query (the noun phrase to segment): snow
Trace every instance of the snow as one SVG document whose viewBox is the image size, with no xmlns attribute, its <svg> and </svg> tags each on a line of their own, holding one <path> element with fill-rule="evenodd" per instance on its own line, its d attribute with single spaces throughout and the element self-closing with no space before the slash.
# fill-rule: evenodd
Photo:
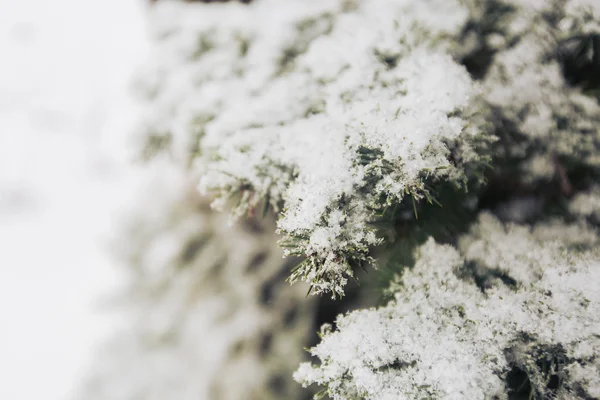
<svg viewBox="0 0 600 400">
<path fill-rule="evenodd" d="M 99 299 L 117 283 L 117 265 L 109 257 L 108 239 L 116 229 L 120 205 L 133 189 L 137 171 L 127 165 L 126 136 L 136 115 L 135 107 L 128 93 L 131 74 L 145 48 L 142 1 L 111 0 L 103 1 L 60 0 L 49 2 L 42 0 L 0 0 L 0 196 L 0 372 L 1 376 L 0 399 L 67 399 L 83 375 L 96 344 L 109 331 L 114 321 L 100 312 Z"/>
<path fill-rule="evenodd" d="M 501 112 L 502 117 L 512 122 L 518 134 L 528 139 L 507 147 L 511 156 L 522 158 L 525 154 L 530 161 L 518 166 L 523 180 L 532 182 L 549 180 L 553 173 L 549 167 L 557 157 L 565 159 L 575 159 L 582 165 L 596 169 L 600 162 L 596 150 L 600 141 L 600 107 L 593 97 L 586 95 L 582 88 L 568 84 L 563 75 L 561 63 L 562 52 L 567 52 L 569 41 L 588 34 L 596 34 L 600 31 L 598 2 L 593 0 L 572 0 L 565 2 L 554 2 L 523 0 L 511 0 L 507 3 L 516 8 L 516 13 L 499 25 L 506 33 L 504 40 L 496 47 L 489 37 L 485 39 L 497 52 L 483 81 L 483 93 L 486 101 Z M 544 15 L 565 13 L 558 22 L 553 22 Z M 513 46 L 514 38 L 519 40 Z"/>
<path fill-rule="evenodd" d="M 532 160 L 524 165 L 524 179 L 548 179 L 554 174 L 553 154 L 568 156 L 581 153 L 584 166 L 598 166 L 600 107 L 578 89 L 566 86 L 557 59 L 542 62 L 559 40 L 545 41 L 551 34 L 598 31 L 598 25 L 585 19 L 575 5 L 595 5 L 591 0 L 572 1 L 559 28 L 538 22 L 547 2 L 511 0 L 524 13 L 506 22 L 506 35 L 489 35 L 488 44 L 498 51 L 480 89 L 451 57 L 470 12 L 461 0 L 375 0 L 355 3 L 332 0 L 261 0 L 249 6 L 240 4 L 196 5 L 165 2 L 154 16 L 155 53 L 139 86 L 152 104 L 145 109 L 141 136 L 165 136 L 174 157 L 200 175 L 201 191 L 242 198 L 233 214 L 251 213 L 264 202 L 281 212 L 278 226 L 287 255 L 305 255 L 309 259 L 290 278 L 314 284 L 316 293 L 330 291 L 338 295 L 358 264 L 373 262 L 368 251 L 381 240 L 366 222 L 392 203 L 426 193 L 423 176 L 459 181 L 466 176 L 462 165 L 477 158 L 465 137 L 478 132 L 471 122 L 474 102 L 484 102 L 501 109 L 504 117 L 516 123 L 528 141 L 508 150 L 515 157 L 539 142 Z M 131 70 L 143 48 L 141 4 L 131 1 L 29 0 L 16 3 L 0 0 L 0 318 L 1 398 L 67 399 L 84 372 L 96 344 L 111 330 L 113 320 L 99 316 L 97 300 L 117 284 L 118 264 L 110 259 L 106 241 L 118 228 L 117 211 L 135 190 L 138 172 L 127 165 L 126 137 L 137 112 L 125 93 Z M 471 234 L 463 238 L 458 250 L 428 241 L 415 268 L 404 275 L 394 301 L 385 307 L 358 311 L 339 317 L 335 333 L 325 329 L 323 342 L 311 351 L 325 362 L 318 367 L 303 364 L 296 377 L 304 383 L 325 383 L 340 399 L 349 394 L 388 398 L 440 395 L 446 398 L 481 398 L 504 389 L 503 374 L 508 370 L 507 350 L 530 358 L 517 360 L 526 369 L 538 350 L 517 341 L 516 332 L 536 334 L 539 346 L 563 345 L 573 358 L 571 379 L 595 396 L 600 392 L 597 363 L 590 362 L 600 345 L 592 333 L 599 331 L 598 255 L 564 254 L 598 235 L 581 225 L 524 227 L 504 225 L 483 215 Z M 189 378 L 176 370 L 180 352 L 169 361 L 149 355 L 156 367 L 140 383 L 142 390 L 155 383 L 153 371 L 169 380 Z M 144 254 L 149 264 L 168 264 L 180 240 L 171 236 Z M 466 261 L 476 264 L 474 275 L 493 271 L 486 294 L 454 273 Z M 597 215 L 597 190 L 573 199 L 572 212 L 591 218 Z M 185 311 L 200 320 L 202 331 L 189 330 L 186 344 L 192 348 L 210 322 L 208 313 Z M 122 342 L 124 356 L 146 352 L 134 335 Z M 128 364 L 117 363 L 106 370 L 127 381 Z M 459 161 L 451 164 L 446 141 L 456 145 Z M 149 305 L 159 315 L 147 323 L 151 328 L 169 314 Z M 502 284 L 495 273 L 515 279 L 515 288 Z M 559 245 L 552 240 L 559 232 L 566 236 Z M 522 39 L 512 47 L 510 38 L 517 35 Z M 175 301 L 182 294 L 174 283 Z M 205 309 L 215 310 L 209 298 Z"/>
<path fill-rule="evenodd" d="M 405 271 L 390 288 L 396 298 L 384 307 L 355 311 L 337 317 L 335 331 L 325 329 L 321 342 L 309 352 L 320 359 L 320 364 L 303 363 L 293 377 L 304 385 L 324 385 L 328 395 L 337 400 L 358 397 L 368 399 L 415 399 L 419 398 L 474 399 L 506 398 L 506 374 L 514 364 L 527 371 L 537 396 L 547 398 L 596 397 L 600 383 L 597 358 L 600 344 L 597 333 L 600 328 L 600 292 L 596 284 L 600 271 L 597 232 L 584 225 L 568 225 L 563 222 L 541 223 L 533 228 L 521 225 L 504 225 L 490 214 L 482 213 L 470 233 L 461 237 L 459 251 L 447 245 L 438 245 L 431 239 L 417 250 L 418 259 L 414 267 Z M 551 394 L 546 385 L 548 372 L 536 364 L 542 354 L 552 365 L 553 371 L 563 379 L 560 388 Z M 473 276 L 484 279 L 483 287 L 476 285 Z M 513 284 L 502 282 L 500 277 L 513 278 Z M 572 250 L 577 247 L 588 249 L 584 251 Z"/>
<path fill-rule="evenodd" d="M 600 187 L 596 185 L 585 192 L 581 192 L 574 196 L 569 205 L 569 210 L 575 215 L 595 218 L 595 220 L 600 220 Z"/>
<path fill-rule="evenodd" d="M 443 39 L 457 35 L 466 21 L 469 9 L 458 1 L 374 0 L 353 5 L 341 1 L 261 0 L 245 6 L 233 3 L 210 6 L 180 2 L 159 3 L 154 14 L 156 42 L 146 77 L 141 80 L 150 101 L 146 131 L 147 138 L 161 137 L 175 158 L 184 163 L 194 162 L 201 193 L 217 196 L 216 207 L 221 209 L 231 197 L 240 199 L 233 207 L 234 218 L 253 213 L 256 208 L 271 207 L 281 214 L 278 223 L 287 255 L 305 255 L 309 260 L 291 275 L 290 282 L 305 281 L 312 285 L 315 293 L 329 292 L 342 296 L 344 286 L 358 264 L 373 264 L 368 248 L 381 242 L 369 224 L 377 213 L 410 195 L 418 199 L 425 195 L 425 178 L 460 180 L 466 176 L 460 161 L 452 164 L 451 159 L 469 159 L 460 151 L 451 158 L 449 147 L 467 146 L 478 129 L 469 126 L 467 117 L 477 90 L 464 67 L 457 64 L 447 51 L 451 41 Z"/>
</svg>

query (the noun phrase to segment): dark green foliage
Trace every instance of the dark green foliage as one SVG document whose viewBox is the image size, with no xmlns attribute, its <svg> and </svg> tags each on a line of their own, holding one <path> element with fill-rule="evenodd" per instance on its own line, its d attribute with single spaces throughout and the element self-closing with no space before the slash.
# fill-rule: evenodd
<svg viewBox="0 0 600 400">
<path fill-rule="evenodd" d="M 566 79 L 571 85 L 581 87 L 584 93 L 597 97 L 600 101 L 600 34 L 588 34 L 586 35 L 577 35 L 560 42 L 557 51 L 558 58 L 561 62 L 563 73 Z"/>
<path fill-rule="evenodd" d="M 385 212 L 379 220 L 374 222 L 386 237 L 388 243 L 374 252 L 379 260 L 379 270 L 376 274 L 377 287 L 385 290 L 394 276 L 401 273 L 404 268 L 413 266 L 415 261 L 414 250 L 427 241 L 428 237 L 432 237 L 439 243 L 447 243 L 454 244 L 460 235 L 468 231 L 470 225 L 475 219 L 477 215 L 476 204 L 476 193 L 459 190 L 449 183 L 441 183 L 435 188 L 430 188 L 428 197 L 415 202 L 413 197 L 408 198 Z"/>
<path fill-rule="evenodd" d="M 506 20 L 510 18 L 516 11 L 514 7 L 497 0 L 484 1 L 482 7 L 483 7 L 482 18 L 475 19 L 475 18 L 470 19 L 464 27 L 459 40 L 464 41 L 471 35 L 475 35 L 477 39 L 477 46 L 460 60 L 474 79 L 482 79 L 484 78 L 497 50 L 493 49 L 486 40 L 489 35 L 494 34 L 500 34 L 504 36 L 506 33 Z"/>
</svg>

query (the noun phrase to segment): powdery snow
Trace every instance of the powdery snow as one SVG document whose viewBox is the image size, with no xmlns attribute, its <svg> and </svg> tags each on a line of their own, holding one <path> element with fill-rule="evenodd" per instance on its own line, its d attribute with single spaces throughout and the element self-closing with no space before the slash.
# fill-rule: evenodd
<svg viewBox="0 0 600 400">
<path fill-rule="evenodd" d="M 429 0 L 425 2 L 378 0 L 353 4 L 342 1 L 292 1 L 260 0 L 247 5 L 233 3 L 214 5 L 167 2 L 155 8 L 156 44 L 150 67 L 141 83 L 150 101 L 147 124 L 143 132 L 150 147 L 167 148 L 180 162 L 193 164 L 202 193 L 216 195 L 215 207 L 221 208 L 233 197 L 235 218 L 268 207 L 282 212 L 278 225 L 286 255 L 305 255 L 308 260 L 292 273 L 291 281 L 303 280 L 312 284 L 315 293 L 330 292 L 339 296 L 356 266 L 375 262 L 368 254 L 370 247 L 381 242 L 369 224 L 376 213 L 410 195 L 418 199 L 425 193 L 424 179 L 450 179 L 460 183 L 464 177 L 463 166 L 450 162 L 449 144 L 469 142 L 477 131 L 468 128 L 467 116 L 476 89 L 465 69 L 450 58 L 448 37 L 459 34 L 469 10 L 458 1 Z M 463 153 L 454 158 L 465 162 L 477 160 L 467 144 Z"/>
<path fill-rule="evenodd" d="M 377 399 L 415 399 L 420 398 L 459 399 L 506 399 L 505 379 L 511 367 L 516 366 L 527 372 L 536 395 L 548 394 L 547 383 L 551 375 L 558 375 L 562 387 L 552 395 L 561 398 L 579 398 L 584 393 L 595 398 L 600 394 L 600 366 L 596 357 L 600 350 L 600 292 L 597 284 L 600 268 L 597 233 L 584 226 L 566 226 L 562 223 L 537 225 L 533 231 L 524 226 L 512 225 L 504 226 L 491 215 L 482 214 L 470 233 L 462 238 L 459 251 L 447 246 L 438 245 L 431 239 L 417 251 L 417 263 L 389 288 L 396 298 L 385 307 L 355 311 L 337 318 L 337 329 L 324 328 L 321 343 L 309 351 L 321 361 L 320 365 L 302 364 L 294 376 L 303 385 L 316 384 L 325 386 L 324 392 L 336 400 L 354 398 Z M 573 248 L 588 248 L 584 252 Z"/>
</svg>

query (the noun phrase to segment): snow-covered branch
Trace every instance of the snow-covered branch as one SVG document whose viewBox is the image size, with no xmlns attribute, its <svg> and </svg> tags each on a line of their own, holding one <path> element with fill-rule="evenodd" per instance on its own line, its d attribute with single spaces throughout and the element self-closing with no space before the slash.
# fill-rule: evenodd
<svg viewBox="0 0 600 400">
<path fill-rule="evenodd" d="M 452 399 L 506 399 L 510 390 L 529 388 L 532 398 L 595 398 L 600 396 L 600 365 L 597 356 L 600 351 L 600 293 L 596 284 L 600 266 L 600 255 L 597 250 L 597 233 L 584 226 L 565 226 L 559 223 L 539 225 L 532 230 L 523 226 L 511 225 L 505 226 L 489 214 L 483 214 L 470 233 L 462 238 L 459 251 L 430 240 L 418 250 L 418 260 L 414 268 L 406 271 L 390 288 L 396 298 L 386 306 L 376 309 L 361 310 L 338 316 L 336 330 L 324 326 L 322 342 L 310 351 L 322 361 L 320 365 L 303 364 L 294 377 L 305 385 L 316 384 L 325 386 L 324 393 L 335 399 L 414 399 L 429 398 Z M 512 382 L 521 373 L 521 382 Z"/>
</svg>

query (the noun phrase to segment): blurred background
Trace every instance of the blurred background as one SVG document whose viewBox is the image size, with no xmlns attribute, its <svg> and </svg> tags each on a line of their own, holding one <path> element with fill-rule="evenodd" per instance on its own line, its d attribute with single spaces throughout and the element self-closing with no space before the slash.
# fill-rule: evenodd
<svg viewBox="0 0 600 400">
<path fill-rule="evenodd" d="M 136 172 L 128 161 L 126 142 L 137 112 L 135 102 L 130 98 L 132 73 L 145 54 L 146 42 L 144 19 L 147 3 L 141 0 L 0 0 L 0 399 L 69 399 L 91 360 L 94 349 L 108 334 L 115 322 L 102 308 L 100 299 L 119 285 L 118 266 L 107 250 L 108 242 L 113 235 L 118 214 L 124 212 L 123 205 L 134 190 Z"/>
</svg>

